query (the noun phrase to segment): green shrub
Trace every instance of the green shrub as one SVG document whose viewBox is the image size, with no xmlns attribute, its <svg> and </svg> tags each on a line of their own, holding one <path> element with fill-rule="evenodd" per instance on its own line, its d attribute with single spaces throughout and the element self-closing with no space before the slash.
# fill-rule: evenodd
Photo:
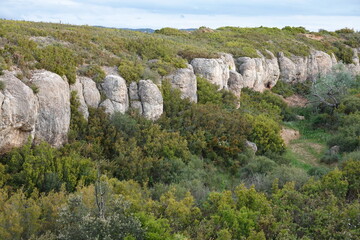
<svg viewBox="0 0 360 240">
<path fill-rule="evenodd" d="M 276 84 L 271 90 L 271 91 L 280 95 L 281 95 L 286 98 L 287 97 L 291 96 L 295 93 L 294 92 L 292 88 L 291 84 L 287 83 L 283 81 L 279 80 Z"/>
<path fill-rule="evenodd" d="M 198 103 L 204 104 L 206 103 L 210 103 L 214 104 L 221 105 L 222 101 L 222 93 L 218 91 L 218 86 L 212 84 L 206 79 L 198 76 L 197 79 L 197 87 Z"/>
<path fill-rule="evenodd" d="M 62 76 L 66 76 L 70 84 L 75 83 L 76 79 L 76 72 L 77 60 L 75 55 L 73 51 L 68 48 L 60 46 L 48 46 L 38 50 L 36 56 L 36 58 L 39 63 L 39 68 L 43 68 L 50 71 L 54 72 Z"/>
<path fill-rule="evenodd" d="M 105 72 L 101 69 L 101 67 L 97 65 L 92 64 L 83 67 L 78 70 L 79 75 L 82 75 L 90 78 L 96 82 L 97 83 L 101 83 L 104 79 L 106 76 Z"/>
<path fill-rule="evenodd" d="M 341 157 L 337 154 L 332 154 L 326 153 L 320 160 L 320 162 L 327 164 L 331 164 L 339 162 L 340 158 Z"/>
<path fill-rule="evenodd" d="M 345 116 L 341 126 L 336 134 L 328 141 L 328 145 L 331 146 L 337 145 L 340 146 L 340 151 L 343 152 L 351 152 L 358 149 L 360 146 L 360 114 L 358 111 L 357 113 L 348 115 L 349 116 Z"/>
<path fill-rule="evenodd" d="M 144 67 L 142 63 L 138 60 L 129 60 L 123 59 L 125 60 L 122 60 L 118 68 L 119 74 L 129 83 L 134 81 L 137 82 L 142 78 L 144 70 Z"/>
<path fill-rule="evenodd" d="M 178 29 L 166 27 L 167 28 L 158 29 L 160 30 L 155 30 L 155 33 L 166 35 L 173 36 L 185 36 L 188 34 L 184 31 L 182 31 Z"/>
<path fill-rule="evenodd" d="M 269 118 L 264 115 L 253 116 L 247 115 L 248 120 L 252 123 L 252 131 L 249 137 L 249 141 L 255 142 L 258 148 L 258 153 L 263 154 L 267 152 L 282 153 L 285 151 L 285 145 L 280 135 L 280 128 L 279 124 L 270 118 Z"/>
<path fill-rule="evenodd" d="M 329 169 L 322 167 L 314 166 L 316 167 L 313 167 L 308 170 L 308 174 L 311 176 L 313 176 L 319 178 L 325 175 L 329 172 Z"/>
<path fill-rule="evenodd" d="M 354 53 L 352 49 L 342 43 L 338 42 L 334 44 L 337 49 L 335 52 L 336 57 L 341 60 L 345 64 L 349 64 L 353 63 L 353 59 Z"/>
<path fill-rule="evenodd" d="M 187 59 L 189 62 L 195 58 L 218 58 L 219 56 L 219 54 L 215 52 L 209 51 L 208 49 L 198 48 L 192 47 L 194 48 L 186 48 L 178 52 L 178 55 L 185 59 Z"/>
<path fill-rule="evenodd" d="M 354 112 L 360 111 L 360 96 L 354 95 L 350 96 L 348 96 L 343 99 L 339 107 L 338 111 L 347 114 L 356 113 Z"/>
</svg>

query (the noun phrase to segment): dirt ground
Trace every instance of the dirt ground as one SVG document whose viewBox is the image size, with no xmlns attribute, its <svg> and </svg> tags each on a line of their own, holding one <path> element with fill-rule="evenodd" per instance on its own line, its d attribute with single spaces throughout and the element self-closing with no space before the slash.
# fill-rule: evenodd
<svg viewBox="0 0 360 240">
<path fill-rule="evenodd" d="M 287 106 L 294 107 L 304 107 L 308 104 L 308 100 L 302 96 L 295 94 L 289 97 L 285 98 L 284 97 L 284 101 L 289 105 Z"/>
</svg>

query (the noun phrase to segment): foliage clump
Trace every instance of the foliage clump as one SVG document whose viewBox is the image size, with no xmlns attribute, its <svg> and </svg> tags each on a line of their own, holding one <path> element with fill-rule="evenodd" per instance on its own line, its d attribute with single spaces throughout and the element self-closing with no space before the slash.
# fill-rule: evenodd
<svg viewBox="0 0 360 240">
<path fill-rule="evenodd" d="M 75 83 L 76 79 L 76 72 L 77 60 L 75 54 L 70 49 L 60 46 L 48 46 L 42 49 L 37 52 L 36 57 L 39 63 L 39 67 L 56 73 L 62 76 L 66 76 L 70 84 Z"/>
</svg>

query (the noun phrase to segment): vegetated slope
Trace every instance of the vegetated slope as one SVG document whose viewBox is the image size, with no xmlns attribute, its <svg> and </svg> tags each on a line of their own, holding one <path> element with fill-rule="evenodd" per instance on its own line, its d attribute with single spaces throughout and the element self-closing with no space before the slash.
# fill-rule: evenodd
<svg viewBox="0 0 360 240">
<path fill-rule="evenodd" d="M 339 71 L 334 75 L 323 76 L 319 84 L 325 83 L 323 94 L 336 97 L 339 103 L 331 107 L 322 102 L 311 100 L 312 104 L 300 109 L 289 108 L 281 98 L 270 91 L 260 93 L 245 88 L 240 95 L 241 106 L 237 109 L 237 99 L 230 91 L 218 91 L 218 87 L 199 77 L 197 83 L 198 104 L 181 98 L 181 93 L 165 81 L 161 85 L 164 107 L 164 114 L 157 121 L 149 121 L 135 111 L 124 114 L 117 113 L 109 117 L 102 108 L 89 108 L 87 122 L 79 110 L 80 103 L 75 93 L 71 95 L 71 120 L 68 144 L 56 150 L 45 143 L 33 147 L 30 143 L 0 157 L 0 239 L 209 239 L 359 239 L 359 184 L 360 86 L 358 78 Z M 266 28 L 249 29 L 225 28 L 214 30 L 203 28 L 191 33 L 170 29 L 163 29 L 154 34 L 147 34 L 122 30 L 40 23 L 1 21 L 1 51 L 4 67 L 19 66 L 25 79 L 28 69 L 44 68 L 66 76 L 71 84 L 77 71 L 101 82 L 105 76 L 99 66 L 116 66 L 128 81 L 136 81 L 147 76 L 158 78 L 185 64 L 190 59 L 203 56 L 208 57 L 214 56 L 220 51 L 230 52 L 237 56 L 252 56 L 254 49 L 288 52 L 287 54 L 306 54 L 311 47 L 339 53 L 340 49 L 334 42 L 346 43 L 356 47 L 358 34 L 346 29 L 335 33 L 323 32 L 316 34 L 324 38 L 318 40 L 301 28 L 270 29 Z M 311 138 L 331 147 L 338 145 L 338 152 L 330 152 L 322 157 L 321 161 L 330 167 L 308 166 L 293 166 L 280 135 L 281 127 L 286 121 L 288 125 L 304 126 L 309 135 L 316 128 L 332 134 L 332 138 L 320 141 L 321 134 Z M 283 95 L 298 93 L 309 97 L 316 85 L 299 84 L 293 85 L 284 83 L 276 86 L 274 91 Z M 343 91 L 334 96 L 325 86 L 335 82 L 343 83 Z M 333 162 L 338 163 L 340 169 L 332 169 Z M 6 90 L 6 86 L 0 86 L 0 91 Z M 296 115 L 305 116 L 301 121 Z M 258 145 L 256 152 L 252 143 Z M 297 158 L 307 158 L 298 154 Z"/>
<path fill-rule="evenodd" d="M 279 52 L 301 56 L 309 55 L 310 49 L 316 49 L 335 54 L 346 63 L 352 62 L 352 54 L 351 49 L 346 47 L 346 44 L 354 48 L 359 47 L 359 34 L 347 29 L 335 32 L 322 31 L 318 33 L 310 33 L 305 29 L 300 27 L 296 28 L 286 27 L 282 29 L 274 28 L 243 28 L 225 27 L 214 30 L 203 28 L 189 32 L 168 28 L 161 29 L 152 34 L 124 30 L 85 26 L 75 26 L 71 25 L 0 20 L 0 45 L 2 58 L 0 62 L 4 69 L 16 64 L 24 71 L 35 68 L 45 68 L 52 70 L 57 67 L 47 65 L 39 60 L 47 58 L 47 62 L 53 58 L 53 54 L 63 54 L 62 61 L 57 64 L 69 66 L 64 71 L 70 76 L 75 72 L 74 68 L 84 64 L 95 64 L 101 66 L 119 66 L 123 61 L 131 70 L 144 74 L 142 70 L 150 59 L 160 59 L 158 63 L 148 66 L 160 75 L 165 75 L 176 67 L 184 66 L 185 60 L 190 60 L 196 57 L 216 57 L 218 52 L 228 52 L 237 57 L 247 56 L 252 57 L 258 57 L 256 49 L 266 56 L 269 54 L 264 50 L 269 50 L 275 55 Z M 320 36 L 320 40 L 315 40 L 310 36 Z"/>
</svg>

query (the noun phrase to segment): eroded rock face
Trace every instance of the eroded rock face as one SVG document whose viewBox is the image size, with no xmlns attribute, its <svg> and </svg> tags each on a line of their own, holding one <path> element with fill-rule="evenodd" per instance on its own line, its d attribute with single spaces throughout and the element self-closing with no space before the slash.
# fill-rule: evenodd
<svg viewBox="0 0 360 240">
<path fill-rule="evenodd" d="M 240 97 L 242 88 L 244 87 L 244 80 L 242 76 L 242 75 L 235 71 L 231 70 L 230 71 L 230 76 L 228 82 L 228 88 L 231 92 L 235 94 L 235 96 Z"/>
<path fill-rule="evenodd" d="M 0 80 L 5 84 L 5 89 L 0 92 L 0 153 L 4 153 L 9 151 L 13 148 L 23 146 L 28 140 L 32 140 L 34 136 L 36 119 L 38 110 L 38 102 L 36 97 L 32 90 L 20 80 L 17 78 L 10 72 L 5 71 L 4 75 L 0 76 Z"/>
<path fill-rule="evenodd" d="M 191 61 L 191 65 L 193 66 L 194 72 L 195 74 L 199 74 L 202 77 L 206 79 L 210 82 L 218 86 L 219 90 L 224 88 L 226 89 L 228 84 L 227 83 L 227 82 L 229 78 L 229 66 L 225 63 L 223 59 L 210 59 L 200 58 L 196 58 Z"/>
<path fill-rule="evenodd" d="M 243 57 L 238 58 L 236 63 L 239 72 L 243 77 L 244 82 L 244 86 L 253 89 L 253 90 L 262 92 L 267 88 L 271 88 L 275 86 L 278 80 L 280 75 L 280 71 L 277 59 L 274 56 L 271 52 L 267 52 L 271 55 L 271 59 L 266 59 L 263 55 L 259 58 L 255 58 Z"/>
<path fill-rule="evenodd" d="M 58 75 L 54 73 L 46 71 L 36 71 L 30 81 L 37 86 L 39 91 L 36 95 L 38 99 L 39 106 L 38 111 L 38 115 L 35 126 L 35 136 L 34 140 L 35 144 L 45 141 L 49 143 L 53 146 L 58 147 L 67 142 L 67 135 L 70 124 L 70 92 L 68 83 Z"/>
<path fill-rule="evenodd" d="M 150 80 L 140 80 L 139 83 L 138 93 L 142 106 L 142 110 L 144 117 L 151 120 L 155 120 L 159 118 L 162 114 L 163 112 L 163 98 L 161 93 L 158 87 Z"/>
<path fill-rule="evenodd" d="M 303 82 L 307 80 L 312 80 L 319 76 L 319 74 L 326 74 L 331 72 L 333 66 L 337 64 L 336 58 L 332 53 L 332 57 L 325 52 L 313 50 L 308 57 L 293 56 L 289 58 L 280 53 L 278 57 L 281 76 L 282 81 L 292 83 L 299 82 Z"/>
<path fill-rule="evenodd" d="M 169 79 L 171 84 L 173 88 L 176 88 L 180 90 L 182 95 L 180 96 L 183 98 L 187 98 L 192 102 L 197 102 L 197 83 L 196 76 L 194 73 L 193 67 L 192 66 L 188 64 L 188 67 L 186 68 L 177 69 L 173 74 L 166 77 L 168 79 Z"/>
<path fill-rule="evenodd" d="M 85 77 L 79 77 L 79 79 L 82 85 L 83 89 L 83 94 L 84 100 L 87 106 L 90 107 L 97 108 L 99 105 L 101 98 L 100 92 L 99 91 L 96 86 L 96 84 L 92 79 Z"/>
<path fill-rule="evenodd" d="M 138 86 L 139 85 L 135 82 L 132 82 L 129 87 L 130 106 L 130 107 L 134 109 L 136 109 L 141 115 L 143 112 L 143 110 L 139 95 Z"/>
<path fill-rule="evenodd" d="M 227 53 L 221 53 L 221 58 L 225 63 L 226 64 L 228 65 L 229 70 L 233 70 L 236 71 L 236 65 L 234 59 L 232 55 Z"/>
<path fill-rule="evenodd" d="M 125 113 L 128 109 L 129 105 L 128 91 L 127 89 L 126 82 L 122 77 L 114 75 L 107 75 L 103 83 L 101 84 L 102 90 L 108 99 L 104 101 L 104 102 L 100 104 L 100 106 L 105 108 L 105 112 L 112 114 L 115 112 Z"/>
</svg>

